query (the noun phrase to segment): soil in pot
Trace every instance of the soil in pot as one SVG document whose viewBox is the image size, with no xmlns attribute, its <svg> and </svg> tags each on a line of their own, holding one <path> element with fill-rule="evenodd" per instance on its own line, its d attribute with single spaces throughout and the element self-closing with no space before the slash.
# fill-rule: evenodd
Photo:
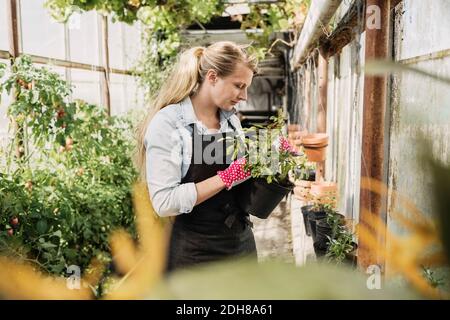
<svg viewBox="0 0 450 320">
<path fill-rule="evenodd" d="M 276 182 L 268 183 L 265 179 L 259 178 L 257 179 L 250 179 L 247 181 L 236 187 L 236 195 L 238 204 L 243 211 L 261 219 L 266 219 L 283 199 L 283 198 L 293 190 L 294 185 L 290 183 L 285 185 L 282 185 Z"/>
</svg>

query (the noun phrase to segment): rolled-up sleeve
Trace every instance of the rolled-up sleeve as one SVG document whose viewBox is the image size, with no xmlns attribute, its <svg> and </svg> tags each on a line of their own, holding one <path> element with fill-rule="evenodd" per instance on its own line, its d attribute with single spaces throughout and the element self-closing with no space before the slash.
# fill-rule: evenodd
<svg viewBox="0 0 450 320">
<path fill-rule="evenodd" d="M 146 170 L 148 187 L 152 204 L 155 210 L 159 215 L 164 217 L 177 215 L 191 212 L 197 200 L 197 194 L 195 183 L 185 183 L 181 184 L 182 174 L 182 152 L 183 144 L 182 138 L 176 127 L 176 123 L 167 115 L 162 112 L 158 112 L 153 118 L 149 125 L 145 136 L 146 158 Z"/>
</svg>

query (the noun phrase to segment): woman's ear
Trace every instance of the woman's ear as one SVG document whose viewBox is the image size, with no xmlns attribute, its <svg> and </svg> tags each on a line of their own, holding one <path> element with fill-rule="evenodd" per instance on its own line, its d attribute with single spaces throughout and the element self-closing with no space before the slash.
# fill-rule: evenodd
<svg viewBox="0 0 450 320">
<path fill-rule="evenodd" d="M 206 78 L 208 82 L 213 85 L 217 82 L 218 78 L 217 72 L 214 70 L 211 69 L 207 71 Z"/>
</svg>

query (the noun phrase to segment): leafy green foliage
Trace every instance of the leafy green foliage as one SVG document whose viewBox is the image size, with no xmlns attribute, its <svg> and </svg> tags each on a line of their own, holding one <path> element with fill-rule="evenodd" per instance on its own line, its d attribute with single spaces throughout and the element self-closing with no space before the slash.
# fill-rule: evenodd
<svg viewBox="0 0 450 320">
<path fill-rule="evenodd" d="M 175 57 L 182 46 L 181 31 L 193 24 L 206 24 L 214 17 L 220 16 L 230 4 L 221 0 L 111 0 L 47 0 L 45 4 L 53 18 L 61 22 L 65 22 L 73 12 L 95 10 L 105 14 L 112 14 L 113 21 L 117 20 L 128 23 L 139 21 L 143 23 L 144 27 L 142 36 L 143 50 L 139 61 L 133 71 L 140 76 L 140 83 L 147 91 L 146 95 L 148 99 L 156 92 L 173 64 Z M 242 22 L 242 29 L 260 29 L 262 33 L 248 33 L 249 38 L 253 40 L 253 45 L 249 48 L 249 52 L 256 55 L 259 59 L 263 59 L 267 53 L 272 41 L 277 41 L 270 37 L 277 31 L 293 31 L 297 34 L 303 22 L 310 0 L 289 0 L 273 4 L 261 3 L 250 5 L 250 14 L 243 16 L 231 17 Z"/>
<path fill-rule="evenodd" d="M 329 245 L 326 256 L 328 260 L 337 264 L 343 263 L 344 261 L 351 252 L 355 250 L 353 239 L 353 234 L 348 231 L 344 226 L 338 226 L 338 232 L 333 237 L 328 240 L 330 240 Z"/>
<path fill-rule="evenodd" d="M 356 249 L 354 241 L 354 235 L 348 228 L 345 224 L 345 218 L 336 211 L 331 207 L 325 205 L 325 209 L 327 213 L 326 222 L 331 228 L 331 237 L 327 237 L 329 241 L 327 249 L 326 257 L 328 261 L 338 264 L 342 264 L 347 257 Z"/>
<path fill-rule="evenodd" d="M 84 269 L 93 257 L 110 260 L 108 237 L 114 228 L 123 227 L 134 234 L 134 218 L 131 201 L 131 186 L 137 175 L 130 158 L 134 147 L 131 137 L 131 125 L 128 120 L 108 116 L 102 108 L 79 101 L 69 101 L 68 96 L 70 89 L 66 82 L 50 71 L 33 66 L 26 56 L 16 60 L 9 77 L 0 85 L 1 89 L 13 90 L 17 99 L 8 107 L 8 113 L 20 124 L 14 140 L 22 139 L 28 150 L 21 158 L 12 153 L 14 141 L 10 141 L 7 165 L 0 168 L 0 250 L 3 254 L 34 262 L 48 272 L 62 274 L 69 265 L 75 264 Z M 31 89 L 23 84 L 19 79 L 33 85 Z M 33 94 L 37 96 L 37 100 L 32 99 Z"/>
<path fill-rule="evenodd" d="M 45 69 L 40 69 L 35 67 L 28 56 L 23 56 L 16 59 L 12 67 L 12 74 L 2 83 L 0 83 L 0 92 L 4 90 L 8 93 L 14 92 L 14 100 L 8 109 L 8 115 L 12 116 L 17 122 L 19 126 L 30 129 L 35 143 L 53 134 L 57 140 L 62 146 L 64 143 L 64 136 L 69 135 L 73 128 L 74 105 L 68 102 L 71 89 L 64 80 L 60 79 L 58 74 L 53 73 Z"/>
<path fill-rule="evenodd" d="M 265 3 L 250 4 L 250 13 L 242 20 L 242 29 L 259 29 L 263 32 L 259 33 L 249 34 L 248 36 L 255 41 L 255 52 L 259 59 L 263 59 L 266 55 L 271 44 L 277 40 L 272 38 L 273 33 L 284 31 L 292 31 L 296 37 L 302 26 L 310 1 L 300 0 L 289 0 L 271 4 Z"/>
<path fill-rule="evenodd" d="M 277 116 L 270 117 L 271 122 L 266 126 L 258 125 L 243 129 L 245 138 L 238 140 L 236 145 L 230 146 L 227 151 L 230 155 L 231 151 L 235 160 L 239 155 L 243 155 L 246 159 L 246 164 L 245 169 L 250 170 L 252 178 L 264 178 L 269 183 L 276 182 L 285 185 L 291 185 L 290 178 L 297 179 L 301 176 L 305 175 L 305 170 L 308 168 L 306 163 L 307 161 L 305 154 L 299 154 L 285 150 L 281 150 L 280 145 L 280 137 L 288 138 L 283 134 L 283 129 L 285 125 L 285 118 L 282 110 L 280 109 Z"/>
</svg>

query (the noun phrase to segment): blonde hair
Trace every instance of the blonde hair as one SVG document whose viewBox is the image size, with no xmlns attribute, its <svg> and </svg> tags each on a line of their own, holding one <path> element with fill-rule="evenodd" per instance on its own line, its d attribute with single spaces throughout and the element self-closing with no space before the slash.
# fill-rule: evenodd
<svg viewBox="0 0 450 320">
<path fill-rule="evenodd" d="M 151 106 L 145 118 L 138 127 L 138 146 L 136 163 L 141 175 L 141 179 L 145 180 L 145 151 L 144 140 L 148 125 L 155 114 L 161 109 L 168 105 L 178 103 L 190 95 L 198 89 L 205 79 L 208 70 L 214 70 L 219 77 L 223 78 L 233 73 L 237 64 L 242 63 L 256 74 L 257 70 L 257 60 L 255 56 L 247 53 L 246 47 L 229 41 L 222 41 L 211 44 L 207 47 L 193 47 L 181 53 L 177 62 L 173 70 L 156 95 L 152 100 Z"/>
</svg>

